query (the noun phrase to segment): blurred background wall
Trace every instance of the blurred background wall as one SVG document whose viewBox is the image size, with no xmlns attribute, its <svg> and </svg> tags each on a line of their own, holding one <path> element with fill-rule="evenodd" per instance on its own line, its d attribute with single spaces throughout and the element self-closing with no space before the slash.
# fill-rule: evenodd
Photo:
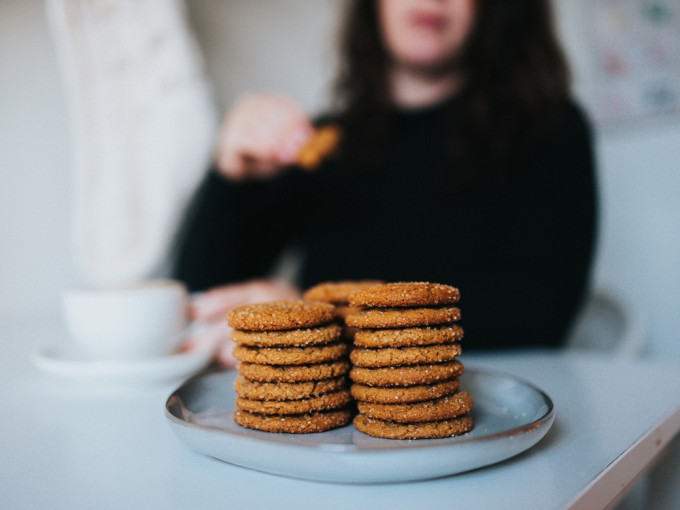
<svg viewBox="0 0 680 510">
<path fill-rule="evenodd" d="M 15 1 L 0 0 L 0 176 L 0 316 L 13 316 L 34 313 L 37 317 L 57 314 L 59 290 L 74 280 L 76 275 L 69 242 L 70 225 L 71 161 L 68 113 L 55 54 L 45 18 L 45 7 L 42 0 Z"/>
<path fill-rule="evenodd" d="M 68 114 L 55 54 L 48 31 L 43 0 L 0 0 L 0 213 L 0 322 L 21 315 L 58 317 L 60 289 L 79 280 L 71 252 L 70 228 L 72 161 Z M 641 317 L 648 337 L 648 355 L 680 360 L 680 343 L 676 337 L 680 327 L 680 199 L 680 116 L 668 115 L 595 126 L 602 206 L 600 239 L 593 283 L 619 293 Z M 238 95 L 250 91 L 278 91 L 296 96 L 312 112 L 322 111 L 333 70 L 333 44 L 341 0 L 291 0 L 276 2 L 257 0 L 187 0 L 188 13 L 202 47 L 221 113 Z M 592 105 L 595 90 L 592 25 L 588 8 L 591 0 L 555 0 L 558 27 L 575 71 L 575 94 L 587 108 Z"/>
</svg>

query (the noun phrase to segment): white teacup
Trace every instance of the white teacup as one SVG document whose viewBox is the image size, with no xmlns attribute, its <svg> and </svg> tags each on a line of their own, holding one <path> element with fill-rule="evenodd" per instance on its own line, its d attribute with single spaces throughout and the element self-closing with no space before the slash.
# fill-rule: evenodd
<svg viewBox="0 0 680 510">
<path fill-rule="evenodd" d="M 182 283 L 171 280 L 151 280 L 135 284 L 116 287 L 82 287 L 69 289 L 64 292 L 62 302 L 66 324 L 73 341 L 85 349 L 89 355 L 98 360 L 129 360 L 155 357 L 174 353 L 181 343 L 187 324 L 187 310 L 188 300 L 187 291 Z"/>
</svg>

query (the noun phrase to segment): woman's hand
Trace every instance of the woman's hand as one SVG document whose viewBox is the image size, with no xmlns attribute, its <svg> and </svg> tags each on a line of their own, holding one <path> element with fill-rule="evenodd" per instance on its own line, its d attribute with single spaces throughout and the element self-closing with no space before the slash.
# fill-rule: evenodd
<svg viewBox="0 0 680 510">
<path fill-rule="evenodd" d="M 295 163 L 302 148 L 312 135 L 313 127 L 310 119 L 297 102 L 285 96 L 269 94 L 244 96 L 236 102 L 225 118 L 218 142 L 217 167 L 221 174 L 231 179 L 240 179 L 272 176 L 282 169 Z"/>
<path fill-rule="evenodd" d="M 232 354 L 233 343 L 230 337 L 232 329 L 226 324 L 226 315 L 229 310 L 239 305 L 278 300 L 297 300 L 302 298 L 299 290 L 287 282 L 280 280 L 258 280 L 248 282 L 217 287 L 196 296 L 192 300 L 190 306 L 190 317 L 193 322 L 188 342 L 189 346 L 198 344 L 211 346 L 215 350 L 218 363 L 228 367 L 234 367 L 237 363 Z"/>
</svg>

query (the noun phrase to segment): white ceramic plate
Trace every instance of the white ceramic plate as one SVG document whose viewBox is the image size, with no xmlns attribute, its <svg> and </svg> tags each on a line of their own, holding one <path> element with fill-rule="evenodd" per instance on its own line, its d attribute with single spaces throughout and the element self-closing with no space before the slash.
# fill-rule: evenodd
<svg viewBox="0 0 680 510">
<path fill-rule="evenodd" d="M 49 374 L 72 380 L 101 383 L 125 384 L 178 382 L 191 376 L 203 368 L 211 361 L 213 352 L 209 349 L 199 349 L 189 352 L 138 360 L 124 361 L 111 361 L 93 360 L 74 344 L 64 342 L 44 347 L 35 352 L 32 357 L 33 364 L 41 370 Z"/>
<path fill-rule="evenodd" d="M 326 432 L 311 434 L 281 434 L 261 432 L 240 427 L 232 421 L 235 397 L 233 382 L 237 374 L 234 370 L 205 374 L 187 382 L 171 394 L 166 404 L 166 414 L 175 433 L 195 451 L 232 464 L 279 475 L 312 480 L 352 483 L 398 482 L 440 477 L 486 466 L 509 458 L 532 447 L 547 433 L 554 420 L 553 402 L 546 394 L 531 384 L 509 375 L 467 368 L 462 377 L 462 388 L 470 392 L 475 402 L 473 414 L 475 425 L 471 432 L 462 436 L 444 439 L 403 441 L 373 438 L 358 431 L 351 425 Z"/>
</svg>

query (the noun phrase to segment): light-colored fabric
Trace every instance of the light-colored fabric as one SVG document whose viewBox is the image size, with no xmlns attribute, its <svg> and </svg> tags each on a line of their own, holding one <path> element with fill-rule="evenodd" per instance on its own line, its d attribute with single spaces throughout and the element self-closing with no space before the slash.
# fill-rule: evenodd
<svg viewBox="0 0 680 510">
<path fill-rule="evenodd" d="M 206 169 L 213 149 L 217 119 L 200 52 L 186 21 L 185 7 L 181 0 L 47 0 L 48 16 L 62 67 L 73 121 L 75 146 L 74 235 L 78 264 L 86 280 L 98 284 L 118 284 L 158 275 L 167 261 L 168 250 L 187 201 Z"/>
</svg>

